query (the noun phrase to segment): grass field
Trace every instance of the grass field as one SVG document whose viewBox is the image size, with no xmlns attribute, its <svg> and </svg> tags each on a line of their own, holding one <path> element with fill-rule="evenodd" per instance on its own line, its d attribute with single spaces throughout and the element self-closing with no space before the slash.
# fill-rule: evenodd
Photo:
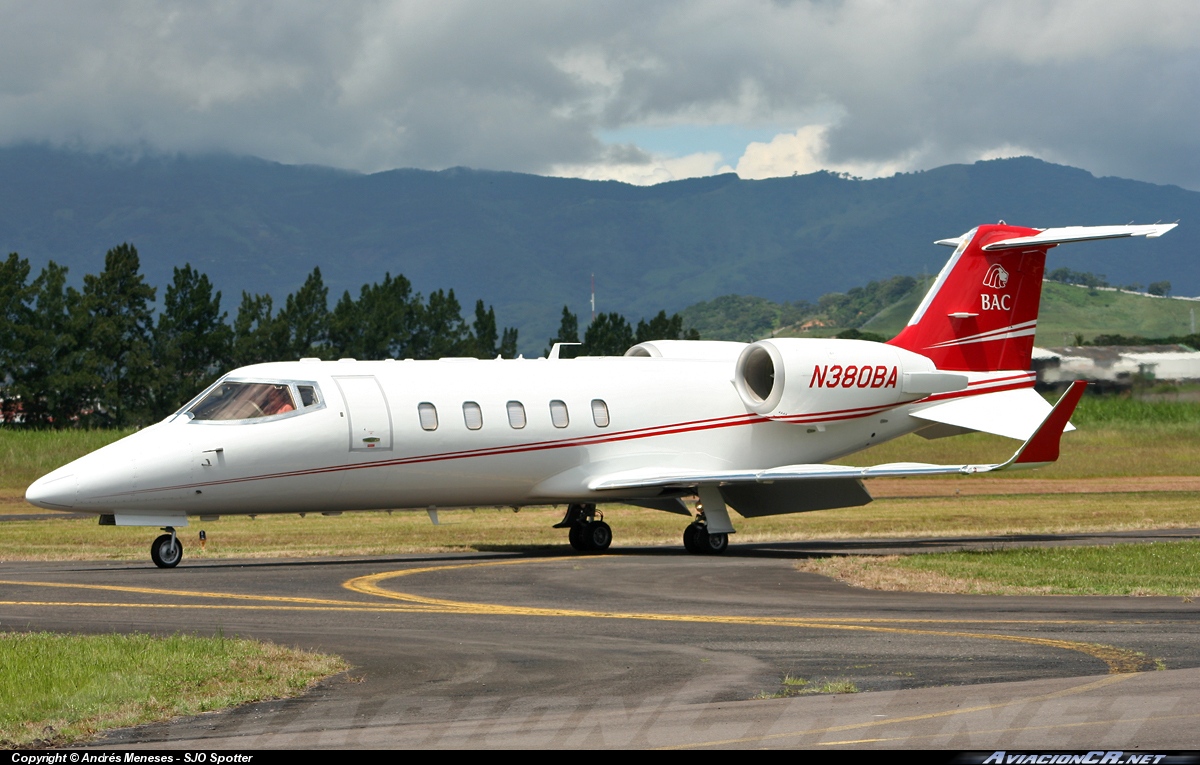
<svg viewBox="0 0 1200 765">
<path fill-rule="evenodd" d="M 17 488 L 22 492 L 32 481 L 58 467 L 127 435 L 133 431 L 103 430 L 25 430 L 0 427 L 0 489 L 8 489 L 10 497 Z"/>
<path fill-rule="evenodd" d="M 857 586 L 885 590 L 1010 595 L 1107 595 L 1130 596 L 1155 595 L 1178 596 L 1190 599 L 1200 597 L 1200 540 L 1158 543 L 959 552 L 896 556 L 830 558 L 797 562 L 797 569 L 833 576 Z"/>
<path fill-rule="evenodd" d="M 93 636 L 0 632 L 0 748 L 51 747 L 90 737 L 103 730 L 214 710 L 252 701 L 298 695 L 319 680 L 348 668 L 341 659 L 244 639 L 206 638 L 180 635 L 158 638 L 143 634 Z"/>
</svg>

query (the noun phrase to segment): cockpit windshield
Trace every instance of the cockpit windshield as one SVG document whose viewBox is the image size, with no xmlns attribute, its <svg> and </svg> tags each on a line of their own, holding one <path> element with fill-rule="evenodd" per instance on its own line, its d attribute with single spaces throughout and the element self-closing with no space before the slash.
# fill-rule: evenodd
<svg viewBox="0 0 1200 765">
<path fill-rule="evenodd" d="M 275 416 L 295 411 L 299 408 L 316 407 L 321 401 L 315 386 L 311 384 L 295 384 L 284 382 L 243 382 L 226 380 L 218 385 L 186 411 L 192 420 L 224 421 L 233 420 L 245 420 Z"/>
</svg>

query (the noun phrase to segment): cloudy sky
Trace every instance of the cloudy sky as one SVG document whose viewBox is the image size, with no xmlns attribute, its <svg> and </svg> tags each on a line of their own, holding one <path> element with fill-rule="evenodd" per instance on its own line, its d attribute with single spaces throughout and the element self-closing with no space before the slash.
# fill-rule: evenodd
<svg viewBox="0 0 1200 765">
<path fill-rule="evenodd" d="M 992 157 L 1028 154 L 1092 171 L 1200 190 L 1200 4 L 1190 0 L 1155 1 L 907 0 L 684 1 L 384 0 L 349 3 L 262 0 L 210 2 L 38 2 L 0 0 L 0 146 L 37 141 L 83 149 L 134 151 L 227 151 L 291 163 L 323 164 L 369 172 L 400 167 L 439 169 L 454 165 L 644 183 L 733 171 L 748 179 L 828 169 L 868 177 Z"/>
</svg>

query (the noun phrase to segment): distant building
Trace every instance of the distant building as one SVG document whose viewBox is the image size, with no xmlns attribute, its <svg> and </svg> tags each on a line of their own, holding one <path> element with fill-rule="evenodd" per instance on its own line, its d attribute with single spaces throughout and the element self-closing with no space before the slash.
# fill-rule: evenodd
<svg viewBox="0 0 1200 765">
<path fill-rule="evenodd" d="M 1032 365 L 1037 374 L 1037 387 L 1042 390 L 1059 388 L 1074 380 L 1084 379 L 1094 382 L 1101 391 L 1130 389 L 1136 380 L 1181 381 L 1200 381 L 1200 352 L 1183 345 L 1160 345 L 1156 346 L 1095 346 L 1044 348 L 1034 347 Z"/>
</svg>

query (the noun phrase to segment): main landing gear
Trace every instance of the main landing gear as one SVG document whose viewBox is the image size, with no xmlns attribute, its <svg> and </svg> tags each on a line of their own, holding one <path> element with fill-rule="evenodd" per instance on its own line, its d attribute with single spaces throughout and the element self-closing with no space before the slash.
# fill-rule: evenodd
<svg viewBox="0 0 1200 765">
<path fill-rule="evenodd" d="M 612 530 L 602 519 L 603 515 L 597 511 L 595 504 L 570 504 L 562 521 L 552 528 L 569 528 L 568 540 L 574 549 L 581 552 L 598 551 L 606 550 L 610 546 L 612 539 Z"/>
<path fill-rule="evenodd" d="M 683 536 L 684 547 L 687 551 L 694 554 L 721 554 L 728 548 L 728 533 L 722 533 L 710 532 L 702 509 L 698 514 L 695 521 L 686 527 Z"/>
<path fill-rule="evenodd" d="M 172 568 L 178 565 L 183 555 L 183 545 L 178 539 L 174 527 L 164 527 L 163 531 L 168 532 L 156 538 L 151 547 L 151 559 L 160 568 Z"/>
</svg>

